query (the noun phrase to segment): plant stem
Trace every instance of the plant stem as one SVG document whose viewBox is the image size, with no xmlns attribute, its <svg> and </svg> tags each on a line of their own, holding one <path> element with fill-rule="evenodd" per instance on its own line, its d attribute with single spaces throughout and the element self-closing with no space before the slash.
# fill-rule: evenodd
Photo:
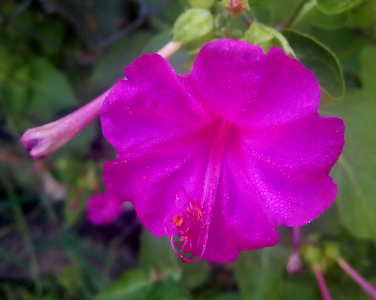
<svg viewBox="0 0 376 300">
<path fill-rule="evenodd" d="M 323 300 L 332 300 L 329 290 L 326 284 L 324 276 L 323 276 L 320 264 L 317 261 L 313 263 L 313 270 L 317 281 L 320 289 Z"/>
<path fill-rule="evenodd" d="M 355 282 L 359 284 L 359 285 L 365 292 L 369 294 L 369 295 L 372 299 L 376 300 L 376 288 L 372 285 L 364 278 L 354 269 L 342 258 L 340 256 L 337 261 L 340 266 Z"/>
<path fill-rule="evenodd" d="M 298 250 L 300 246 L 301 236 L 301 227 L 293 227 L 292 230 L 292 246 L 294 250 Z"/>
<path fill-rule="evenodd" d="M 301 236 L 301 227 L 293 227 L 292 230 L 292 251 L 289 257 L 287 265 L 287 272 L 290 274 L 297 274 L 301 272 L 302 270 L 302 264 L 299 250 L 300 246 Z"/>
</svg>

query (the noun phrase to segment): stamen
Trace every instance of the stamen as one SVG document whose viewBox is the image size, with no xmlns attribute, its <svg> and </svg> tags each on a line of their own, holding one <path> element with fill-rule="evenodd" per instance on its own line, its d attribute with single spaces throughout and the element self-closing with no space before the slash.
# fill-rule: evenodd
<svg viewBox="0 0 376 300">
<path fill-rule="evenodd" d="M 188 196 L 183 188 L 179 189 L 175 199 L 175 203 L 179 210 L 170 223 L 174 224 L 174 230 L 171 236 L 171 245 L 174 251 L 183 262 L 194 262 L 200 260 L 203 256 L 206 250 L 208 239 L 209 231 L 217 190 L 219 184 L 223 155 L 227 140 L 231 127 L 231 122 L 224 120 L 221 124 L 216 137 L 215 137 L 209 157 L 208 166 L 205 175 L 203 192 L 200 201 L 198 201 Z M 175 234 L 178 236 L 181 245 L 173 239 Z M 189 252 L 192 254 L 188 258 L 184 258 L 183 254 Z M 201 249 L 200 254 L 195 254 Z M 198 258 L 193 259 L 194 255 Z"/>
<path fill-rule="evenodd" d="M 174 227 L 181 227 L 183 224 L 183 218 L 179 215 L 175 215 L 175 217 L 173 219 L 171 223 L 172 223 L 176 226 Z"/>
</svg>

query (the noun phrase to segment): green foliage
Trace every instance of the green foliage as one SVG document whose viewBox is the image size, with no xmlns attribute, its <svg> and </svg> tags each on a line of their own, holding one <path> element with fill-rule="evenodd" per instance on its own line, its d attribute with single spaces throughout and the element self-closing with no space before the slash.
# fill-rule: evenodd
<svg viewBox="0 0 376 300">
<path fill-rule="evenodd" d="M 120 278 L 115 282 L 97 295 L 96 300 L 112 300 L 133 299 L 138 300 L 145 299 L 150 292 L 151 288 L 151 281 L 149 271 L 142 268 L 137 268 L 131 270 L 126 273 Z"/>
<path fill-rule="evenodd" d="M 348 14 L 345 12 L 331 15 L 323 12 L 318 8 L 320 7 L 314 6 L 310 11 L 307 17 L 308 19 L 312 25 L 319 28 L 331 30 L 340 28 L 344 25 L 348 18 Z"/>
<path fill-rule="evenodd" d="M 207 9 L 213 6 L 215 1 L 216 0 L 185 0 L 191 7 L 196 8 L 203 8 Z"/>
<path fill-rule="evenodd" d="M 376 52 L 376 47 L 367 47 L 362 51 L 360 59 L 361 65 L 361 80 L 363 88 L 348 91 L 341 103 L 323 106 L 324 111 L 341 117 L 344 121 L 346 128 L 345 136 L 346 144 L 342 155 L 333 172 L 333 175 L 338 186 L 338 198 L 336 202 L 338 207 L 342 223 L 355 237 L 373 240 L 376 244 L 376 224 L 374 220 L 374 212 L 376 208 L 376 203 L 374 196 L 376 192 L 374 183 L 376 179 L 376 160 L 375 156 L 376 150 L 376 140 L 375 131 L 376 121 L 375 117 L 376 111 L 376 85 L 374 73 L 376 66 L 376 62 L 375 58 Z"/>
<path fill-rule="evenodd" d="M 294 51 L 298 60 L 306 67 L 312 71 L 318 80 L 321 87 L 333 97 L 338 98 L 342 97 L 344 92 L 344 83 L 341 68 L 337 59 L 329 49 L 313 38 L 307 35 L 293 31 L 287 30 L 283 34 L 287 39 Z"/>
<path fill-rule="evenodd" d="M 276 46 L 281 47 L 285 52 L 287 56 L 295 57 L 294 51 L 291 47 L 284 35 L 279 32 L 271 27 L 263 26 L 259 26 L 254 23 L 250 27 L 244 34 L 244 40 L 252 44 L 259 45 L 266 53 L 271 47 Z"/>
<path fill-rule="evenodd" d="M 23 127 L 30 126 L 32 120 L 37 120 L 40 122 L 52 121 L 55 113 L 60 110 L 66 109 L 77 104 L 75 94 L 65 75 L 44 58 L 36 57 L 32 61 L 24 63 L 17 59 L 12 59 L 12 56 L 4 49 L 0 59 L 4 61 L 1 77 L 4 79 L 2 93 L 3 91 L 4 103 L 5 107 L 11 116 L 23 115 L 25 119 L 17 120 L 18 126 Z"/>
<path fill-rule="evenodd" d="M 335 14 L 343 12 L 348 11 L 362 3 L 365 0 L 317 0 L 318 5 L 321 10 L 326 13 L 331 14 Z"/>
<path fill-rule="evenodd" d="M 256 250 L 249 252 L 242 252 L 237 260 L 234 264 L 234 270 L 240 290 L 243 299 L 252 299 L 256 300 L 269 299 L 280 299 L 283 273 L 287 259 L 286 251 L 287 250 L 280 246 L 270 248 L 266 248 L 262 250 Z"/>
<path fill-rule="evenodd" d="M 143 54 L 140 50 L 140 45 L 144 45 L 149 42 L 153 35 L 150 31 L 141 30 L 136 33 L 127 36 L 109 47 L 105 55 L 100 59 L 96 65 L 91 77 L 92 84 L 104 88 L 110 86 L 120 78 L 124 77 L 124 67 L 128 65 L 136 58 Z M 119 68 L 119 61 L 121 61 L 123 66 Z"/>
<path fill-rule="evenodd" d="M 212 38 L 214 31 L 214 20 L 212 15 L 209 10 L 200 8 L 192 8 L 183 13 L 179 17 L 176 21 L 172 30 L 172 35 L 174 41 L 182 43 L 183 47 L 193 49 L 201 46 Z"/>
</svg>

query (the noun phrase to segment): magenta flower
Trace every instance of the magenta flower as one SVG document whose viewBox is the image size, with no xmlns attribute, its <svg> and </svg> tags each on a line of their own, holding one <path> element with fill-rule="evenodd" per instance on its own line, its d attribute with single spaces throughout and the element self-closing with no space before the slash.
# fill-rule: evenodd
<svg viewBox="0 0 376 300">
<path fill-rule="evenodd" d="M 241 250 L 255 249 L 275 245 L 280 239 L 275 226 L 300 226 L 312 220 L 330 206 L 336 197 L 336 186 L 328 174 L 341 153 L 344 142 L 344 125 L 340 119 L 320 117 L 317 112 L 321 90 L 314 76 L 297 61 L 286 56 L 280 48 L 273 48 L 265 55 L 260 48 L 242 41 L 220 40 L 206 44 L 198 54 L 191 73 L 183 76 L 176 75 L 167 61 L 155 54 L 141 56 L 125 69 L 126 80 L 119 80 L 103 104 L 101 115 L 103 134 L 117 150 L 118 158 L 104 165 L 104 180 L 109 191 L 124 201 L 131 201 L 142 223 L 156 236 L 169 236 L 175 252 L 185 261 L 200 259 L 221 263 L 234 261 Z M 182 257 L 188 251 L 191 255 Z"/>
<path fill-rule="evenodd" d="M 90 197 L 88 201 L 86 206 L 87 214 L 89 221 L 96 225 L 107 225 L 112 223 L 119 217 L 122 212 L 122 207 L 121 202 L 113 200 L 108 194 L 100 193 L 102 194 L 96 194 Z"/>
</svg>

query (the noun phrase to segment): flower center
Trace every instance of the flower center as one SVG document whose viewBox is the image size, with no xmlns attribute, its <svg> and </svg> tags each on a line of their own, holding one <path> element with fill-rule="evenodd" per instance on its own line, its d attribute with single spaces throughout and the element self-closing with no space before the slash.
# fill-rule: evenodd
<svg viewBox="0 0 376 300">
<path fill-rule="evenodd" d="M 200 201 L 190 197 L 186 193 L 184 189 L 179 190 L 176 196 L 176 204 L 178 208 L 178 212 L 169 220 L 173 227 L 171 238 L 171 245 L 176 254 L 181 258 L 183 262 L 193 262 L 202 258 L 206 250 L 208 239 L 210 226 L 221 172 L 221 167 L 226 143 L 231 127 L 231 123 L 224 119 L 221 123 L 213 142 L 210 153 L 207 167 L 204 179 L 202 195 Z M 191 254 L 189 258 L 184 258 L 183 253 L 190 252 Z M 173 239 L 175 235 L 179 237 L 179 243 Z M 197 259 L 191 259 L 196 255 Z"/>
</svg>

